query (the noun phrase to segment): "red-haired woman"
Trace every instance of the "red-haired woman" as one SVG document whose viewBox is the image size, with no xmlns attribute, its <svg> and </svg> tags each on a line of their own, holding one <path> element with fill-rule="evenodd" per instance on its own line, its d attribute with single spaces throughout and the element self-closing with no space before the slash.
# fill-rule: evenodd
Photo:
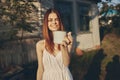
<svg viewBox="0 0 120 80">
<path fill-rule="evenodd" d="M 71 32 L 68 32 L 66 37 L 64 39 L 62 43 L 61 44 L 57 44 L 53 42 L 53 31 L 63 31 L 64 29 L 63 25 L 61 21 L 59 13 L 54 9 L 49 9 L 45 14 L 44 18 L 43 27 L 43 32 L 44 40 L 38 41 L 36 45 L 36 49 L 38 61 L 38 65 L 37 74 L 37 80 L 73 80 L 72 76 L 68 67 L 69 67 L 70 59 L 70 54 L 69 54 L 71 50 L 72 46 L 73 39 L 71 35 Z"/>
</svg>

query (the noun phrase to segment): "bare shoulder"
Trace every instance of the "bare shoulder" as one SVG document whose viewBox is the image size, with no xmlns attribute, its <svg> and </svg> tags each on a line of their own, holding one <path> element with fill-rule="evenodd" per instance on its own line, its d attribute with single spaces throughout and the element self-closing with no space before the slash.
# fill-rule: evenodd
<svg viewBox="0 0 120 80">
<path fill-rule="evenodd" d="M 36 45 L 36 49 L 40 49 L 38 50 L 43 51 L 44 47 L 44 40 L 41 40 L 37 42 Z"/>
</svg>

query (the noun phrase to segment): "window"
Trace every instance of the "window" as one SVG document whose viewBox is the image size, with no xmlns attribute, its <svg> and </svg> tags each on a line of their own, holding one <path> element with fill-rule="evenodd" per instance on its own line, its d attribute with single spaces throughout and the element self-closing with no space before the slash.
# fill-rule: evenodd
<svg viewBox="0 0 120 80">
<path fill-rule="evenodd" d="M 73 20 L 72 22 L 73 18 L 72 20 L 73 16 L 72 18 L 73 14 L 72 12 L 73 12 L 72 6 L 72 2 L 64 1 L 55 1 L 54 3 L 54 7 L 60 12 L 63 24 L 64 24 L 66 32 L 67 31 L 72 31 L 73 30 L 72 26 L 73 24 Z"/>
<path fill-rule="evenodd" d="M 69 31 L 73 31 L 74 33 L 75 30 L 75 26 L 77 28 L 78 32 L 89 32 L 90 30 L 90 19 L 91 19 L 89 15 L 90 13 L 91 5 L 89 3 L 85 2 L 76 1 L 75 5 L 73 6 L 74 1 L 61 1 L 59 0 L 57 1 L 58 0 L 54 1 L 54 6 L 60 13 L 61 11 L 61 14 L 62 20 L 66 30 Z M 77 10 L 73 10 L 74 9 L 75 9 Z M 76 11 L 74 12 L 72 11 Z M 74 15 L 72 14 L 74 13 Z M 75 19 L 76 17 L 76 21 Z"/>
<path fill-rule="evenodd" d="M 90 5 L 89 4 L 77 2 L 77 12 L 78 10 L 77 15 L 78 13 L 77 17 L 78 16 L 77 22 L 78 24 L 77 23 L 79 31 L 89 31 L 89 23 L 90 19 L 89 14 Z"/>
</svg>

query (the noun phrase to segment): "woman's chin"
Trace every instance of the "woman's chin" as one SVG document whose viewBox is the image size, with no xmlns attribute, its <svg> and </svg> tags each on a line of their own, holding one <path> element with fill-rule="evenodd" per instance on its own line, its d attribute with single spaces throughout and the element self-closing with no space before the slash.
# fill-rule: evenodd
<svg viewBox="0 0 120 80">
<path fill-rule="evenodd" d="M 58 29 L 53 29 L 50 31 L 58 31 Z"/>
</svg>

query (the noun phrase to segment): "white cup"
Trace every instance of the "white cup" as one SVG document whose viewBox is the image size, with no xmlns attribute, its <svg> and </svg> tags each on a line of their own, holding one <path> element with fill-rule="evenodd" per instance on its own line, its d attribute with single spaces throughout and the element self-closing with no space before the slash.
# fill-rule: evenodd
<svg viewBox="0 0 120 80">
<path fill-rule="evenodd" d="M 64 31 L 54 31 L 53 34 L 53 39 L 54 43 L 61 44 L 65 36 L 66 36 L 66 32 Z"/>
</svg>

